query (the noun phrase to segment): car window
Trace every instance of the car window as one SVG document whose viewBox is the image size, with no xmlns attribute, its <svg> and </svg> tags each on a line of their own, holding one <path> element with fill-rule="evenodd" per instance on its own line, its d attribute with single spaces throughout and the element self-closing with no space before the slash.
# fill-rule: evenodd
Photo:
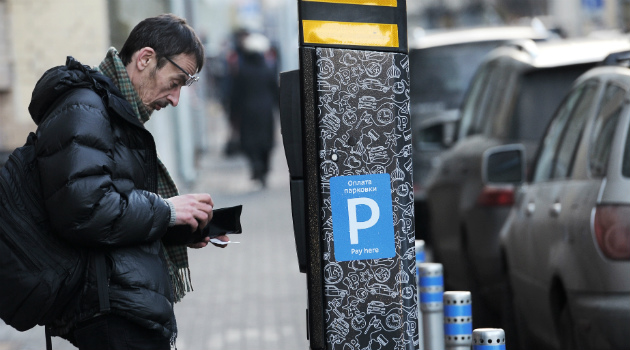
<svg viewBox="0 0 630 350">
<path fill-rule="evenodd" d="M 612 141 L 617 123 L 623 107 L 626 93 L 625 89 L 613 84 L 608 84 L 605 89 L 595 122 L 592 134 L 591 147 L 589 154 L 589 167 L 592 177 L 602 177 L 606 175 L 606 169 L 612 144 Z"/>
<path fill-rule="evenodd" d="M 547 127 L 549 121 L 574 82 L 591 65 L 575 65 L 577 66 L 559 67 L 536 70 L 523 75 L 519 85 L 520 89 L 516 103 L 513 111 L 513 115 L 507 114 L 507 117 L 494 133 L 498 137 L 521 141 L 539 141 Z"/>
<path fill-rule="evenodd" d="M 554 156 L 559 145 L 565 128 L 574 110 L 579 110 L 578 105 L 583 105 L 588 98 L 583 98 L 586 96 L 593 96 L 597 88 L 597 83 L 593 81 L 588 81 L 573 89 L 558 109 L 547 130 L 547 132 L 541 144 L 538 159 L 534 169 L 533 182 L 540 182 L 547 181 L 552 178 L 552 173 L 555 166 L 555 161 Z"/>
<path fill-rule="evenodd" d="M 477 68 L 487 53 L 494 48 L 500 45 L 503 41 L 489 41 L 485 42 L 476 42 L 453 45 L 440 46 L 411 50 L 409 54 L 410 62 L 411 99 L 422 111 L 433 108 L 448 109 L 459 108 L 466 90 Z"/>
<path fill-rule="evenodd" d="M 461 118 L 458 127 L 458 140 L 470 134 L 470 130 L 473 124 L 474 117 L 479 114 L 477 111 L 480 107 L 483 94 L 487 86 L 486 81 L 488 80 L 489 72 L 489 68 L 485 67 L 478 72 L 472 82 L 467 96 L 463 104 L 461 111 Z"/>
<path fill-rule="evenodd" d="M 510 110 L 513 103 L 514 96 L 517 92 L 516 86 L 517 72 L 510 67 L 502 66 L 498 67 L 488 83 L 488 87 L 489 91 L 484 110 L 482 110 L 474 127 L 477 133 L 482 133 L 486 135 L 493 135 L 493 128 L 496 124 L 498 119 L 504 118 L 505 114 L 510 114 Z"/>
<path fill-rule="evenodd" d="M 566 178 L 570 175 L 575 153 L 583 132 L 589 113 L 596 100 L 596 92 L 587 89 L 578 102 L 570 117 L 570 121 L 566 124 L 556 157 L 554 164 L 552 175 L 552 179 L 561 179 Z"/>
<path fill-rule="evenodd" d="M 511 85 L 509 82 L 515 75 L 513 70 L 506 67 L 498 62 L 494 62 L 487 65 L 484 70 L 475 80 L 471 88 L 471 91 L 462 108 L 462 120 L 458 134 L 458 139 L 469 136 L 484 133 L 487 125 L 493 121 L 487 117 L 496 115 L 501 108 L 504 108 L 507 99 L 504 97 L 512 91 L 505 88 Z"/>
</svg>

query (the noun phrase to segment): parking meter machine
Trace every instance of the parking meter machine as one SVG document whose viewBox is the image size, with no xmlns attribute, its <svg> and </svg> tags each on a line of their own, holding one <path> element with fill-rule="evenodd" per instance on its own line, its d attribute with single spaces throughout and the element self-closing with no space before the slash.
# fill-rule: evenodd
<svg viewBox="0 0 630 350">
<path fill-rule="evenodd" d="M 300 28 L 300 70 L 281 73 L 281 121 L 283 140 L 291 178 L 291 193 L 294 229 L 300 271 L 307 274 L 308 306 L 307 314 L 308 336 L 311 349 L 361 350 L 366 349 L 415 349 L 419 346 L 413 205 L 411 129 L 409 123 L 409 60 L 407 52 L 406 5 L 404 0 L 303 0 L 299 2 Z"/>
</svg>

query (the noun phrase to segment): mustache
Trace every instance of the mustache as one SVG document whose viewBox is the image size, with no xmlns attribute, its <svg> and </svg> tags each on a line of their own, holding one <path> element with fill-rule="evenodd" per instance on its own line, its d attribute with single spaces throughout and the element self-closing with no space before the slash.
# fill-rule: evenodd
<svg viewBox="0 0 630 350">
<path fill-rule="evenodd" d="M 149 104 L 145 104 L 146 106 L 152 110 L 161 109 L 162 109 L 170 105 L 170 102 L 166 100 L 159 100 Z"/>
<path fill-rule="evenodd" d="M 163 101 L 159 100 L 158 102 L 157 100 L 155 104 L 159 106 L 160 108 L 164 108 L 170 105 L 170 102 L 168 101 Z"/>
</svg>

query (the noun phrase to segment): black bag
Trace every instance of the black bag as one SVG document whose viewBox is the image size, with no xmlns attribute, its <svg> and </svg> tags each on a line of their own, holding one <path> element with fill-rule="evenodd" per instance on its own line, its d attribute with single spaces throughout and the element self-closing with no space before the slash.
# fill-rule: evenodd
<svg viewBox="0 0 630 350">
<path fill-rule="evenodd" d="M 0 170 L 0 318 L 7 324 L 20 331 L 25 331 L 37 325 L 49 325 L 64 315 L 77 301 L 77 294 L 83 283 L 86 266 L 86 256 L 78 250 L 63 241 L 52 231 L 44 206 L 40 181 L 36 161 L 35 147 L 36 136 L 31 132 L 25 145 L 13 151 L 6 163 Z"/>
</svg>

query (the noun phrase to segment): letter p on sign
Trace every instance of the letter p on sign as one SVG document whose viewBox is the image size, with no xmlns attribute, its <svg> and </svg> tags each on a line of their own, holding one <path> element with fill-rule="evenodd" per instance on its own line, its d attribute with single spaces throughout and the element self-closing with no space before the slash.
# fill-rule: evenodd
<svg viewBox="0 0 630 350">
<path fill-rule="evenodd" d="M 392 207 L 392 186 L 389 174 L 373 174 L 371 175 L 360 175 L 331 177 L 330 182 L 330 187 L 334 256 L 336 261 L 363 260 L 369 259 L 390 258 L 396 256 L 395 237 Z M 356 254 L 359 250 L 362 254 Z"/>
<path fill-rule="evenodd" d="M 376 224 L 380 216 L 380 212 L 378 204 L 373 199 L 362 197 L 358 198 L 352 198 L 348 199 L 348 210 L 349 222 L 350 240 L 350 244 L 359 244 L 358 234 L 358 230 L 370 228 Z M 371 214 L 370 218 L 366 221 L 359 222 L 357 220 L 356 207 L 359 205 L 367 205 L 371 210 Z"/>
</svg>

